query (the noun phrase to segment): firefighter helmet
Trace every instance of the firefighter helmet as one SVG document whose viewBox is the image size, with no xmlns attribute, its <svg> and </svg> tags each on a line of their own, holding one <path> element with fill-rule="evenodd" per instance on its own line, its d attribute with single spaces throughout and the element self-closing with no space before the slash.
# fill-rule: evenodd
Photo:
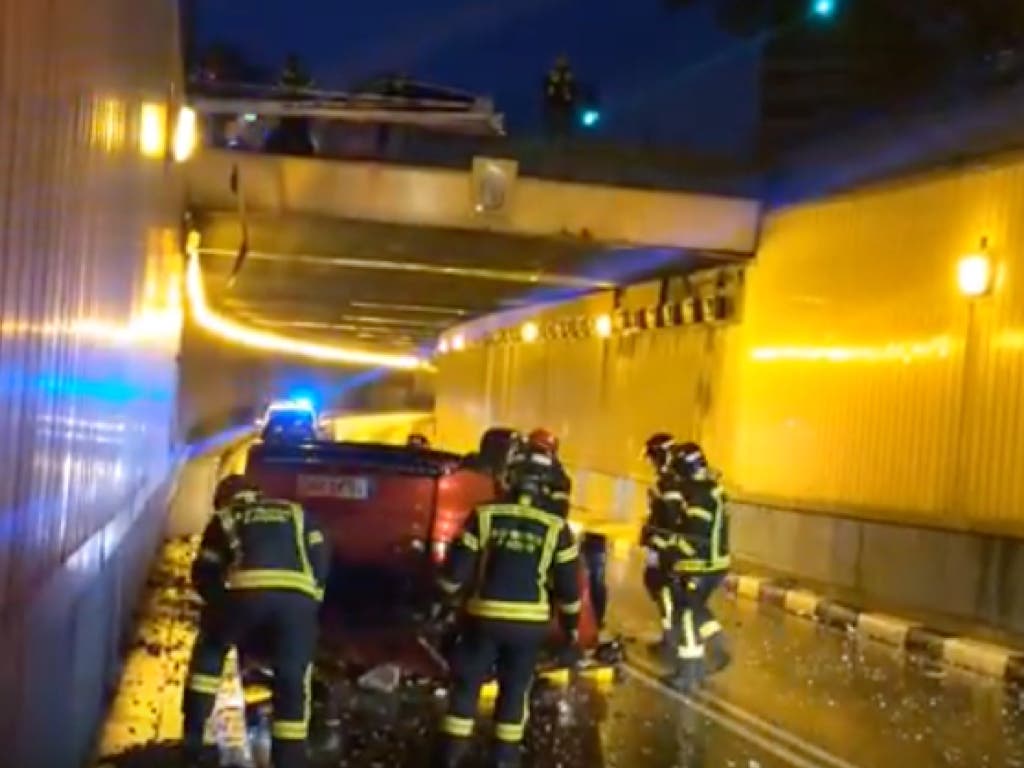
<svg viewBox="0 0 1024 768">
<path fill-rule="evenodd" d="M 553 457 L 557 454 L 559 446 L 558 438 L 549 430 L 542 428 L 538 428 L 530 432 L 526 441 L 528 449 L 540 452 L 548 456 Z"/>
<path fill-rule="evenodd" d="M 664 432 L 658 432 L 648 438 L 645 444 L 644 455 L 659 471 L 665 467 L 669 460 L 669 455 L 670 449 L 673 445 L 674 439 L 671 434 Z"/>
<path fill-rule="evenodd" d="M 700 477 L 708 472 L 708 462 L 702 448 L 696 442 L 687 442 L 671 447 L 671 462 L 674 470 L 683 477 L 694 478 Z"/>
<path fill-rule="evenodd" d="M 239 474 L 232 474 L 225 477 L 217 484 L 214 495 L 214 505 L 216 509 L 220 509 L 228 505 L 239 495 L 246 492 L 258 492 L 258 487 L 251 479 Z"/>
</svg>

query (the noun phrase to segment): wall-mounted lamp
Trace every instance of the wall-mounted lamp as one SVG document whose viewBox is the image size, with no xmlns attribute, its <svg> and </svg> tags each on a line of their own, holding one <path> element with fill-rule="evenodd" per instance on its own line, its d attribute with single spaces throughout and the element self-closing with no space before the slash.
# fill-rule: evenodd
<svg viewBox="0 0 1024 768">
<path fill-rule="evenodd" d="M 166 107 L 163 103 L 148 102 L 141 105 L 139 136 L 139 143 L 141 154 L 146 157 L 153 158 L 159 158 L 163 156 L 166 146 Z"/>
<path fill-rule="evenodd" d="M 982 238 L 980 251 L 963 257 L 959 262 L 957 270 L 958 285 L 962 294 L 971 298 L 980 297 L 986 295 L 991 291 L 994 271 L 991 258 L 988 252 L 988 245 L 987 238 Z"/>
<path fill-rule="evenodd" d="M 594 325 L 595 331 L 598 337 L 603 338 L 607 338 L 611 336 L 613 329 L 613 322 L 611 316 L 607 314 L 602 314 L 596 318 Z"/>
<path fill-rule="evenodd" d="M 456 351 L 462 351 L 465 347 L 465 337 L 461 334 L 456 334 L 452 340 L 452 349 Z"/>
<path fill-rule="evenodd" d="M 193 155 L 198 143 L 198 118 L 195 110 L 187 106 L 182 106 L 179 111 L 175 127 L 172 148 L 174 160 L 180 163 L 187 161 Z"/>
<path fill-rule="evenodd" d="M 521 337 L 524 342 L 531 343 L 538 339 L 540 333 L 537 324 L 533 322 L 526 322 L 521 329 Z"/>
<path fill-rule="evenodd" d="M 449 342 L 445 339 L 441 339 L 437 347 L 438 354 L 446 354 L 449 350 Z"/>
</svg>

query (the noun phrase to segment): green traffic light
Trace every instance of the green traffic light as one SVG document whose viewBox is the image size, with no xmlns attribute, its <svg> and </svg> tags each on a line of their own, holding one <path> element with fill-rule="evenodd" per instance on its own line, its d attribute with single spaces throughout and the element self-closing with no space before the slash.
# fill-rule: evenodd
<svg viewBox="0 0 1024 768">
<path fill-rule="evenodd" d="M 814 15 L 825 18 L 830 17 L 833 15 L 836 9 L 836 0 L 814 0 L 812 8 Z"/>
</svg>

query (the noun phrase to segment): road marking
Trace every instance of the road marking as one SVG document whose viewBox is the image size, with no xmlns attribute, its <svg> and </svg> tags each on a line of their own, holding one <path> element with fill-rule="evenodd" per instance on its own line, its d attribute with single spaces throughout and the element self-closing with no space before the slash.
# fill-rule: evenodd
<svg viewBox="0 0 1024 768">
<path fill-rule="evenodd" d="M 753 727 L 757 727 L 796 748 L 835 768 L 857 768 L 854 764 L 847 761 L 786 730 L 779 727 L 723 699 L 719 696 L 705 690 L 700 696 L 721 709 L 735 718 L 746 722 Z"/>
<path fill-rule="evenodd" d="M 835 768 L 857 768 L 852 764 L 721 699 L 713 694 L 701 694 L 707 703 L 672 689 L 645 671 L 629 663 L 621 666 L 627 674 L 642 684 L 667 696 L 700 714 L 751 743 L 799 768 L 821 768 L 826 765 Z M 780 744 L 757 732 L 756 728 L 784 743 Z"/>
</svg>

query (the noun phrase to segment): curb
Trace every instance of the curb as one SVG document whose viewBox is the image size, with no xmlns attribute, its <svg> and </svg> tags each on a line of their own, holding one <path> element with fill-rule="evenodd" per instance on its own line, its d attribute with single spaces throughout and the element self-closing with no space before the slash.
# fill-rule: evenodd
<svg viewBox="0 0 1024 768">
<path fill-rule="evenodd" d="M 870 612 L 779 581 L 755 576 L 729 574 L 724 583 L 726 591 L 736 596 L 779 608 L 793 615 L 814 620 L 827 627 L 900 649 L 905 653 L 945 665 L 1004 680 L 1007 684 L 1024 685 L 1024 654 L 1010 648 L 965 637 L 959 637 L 887 614 Z"/>
</svg>

